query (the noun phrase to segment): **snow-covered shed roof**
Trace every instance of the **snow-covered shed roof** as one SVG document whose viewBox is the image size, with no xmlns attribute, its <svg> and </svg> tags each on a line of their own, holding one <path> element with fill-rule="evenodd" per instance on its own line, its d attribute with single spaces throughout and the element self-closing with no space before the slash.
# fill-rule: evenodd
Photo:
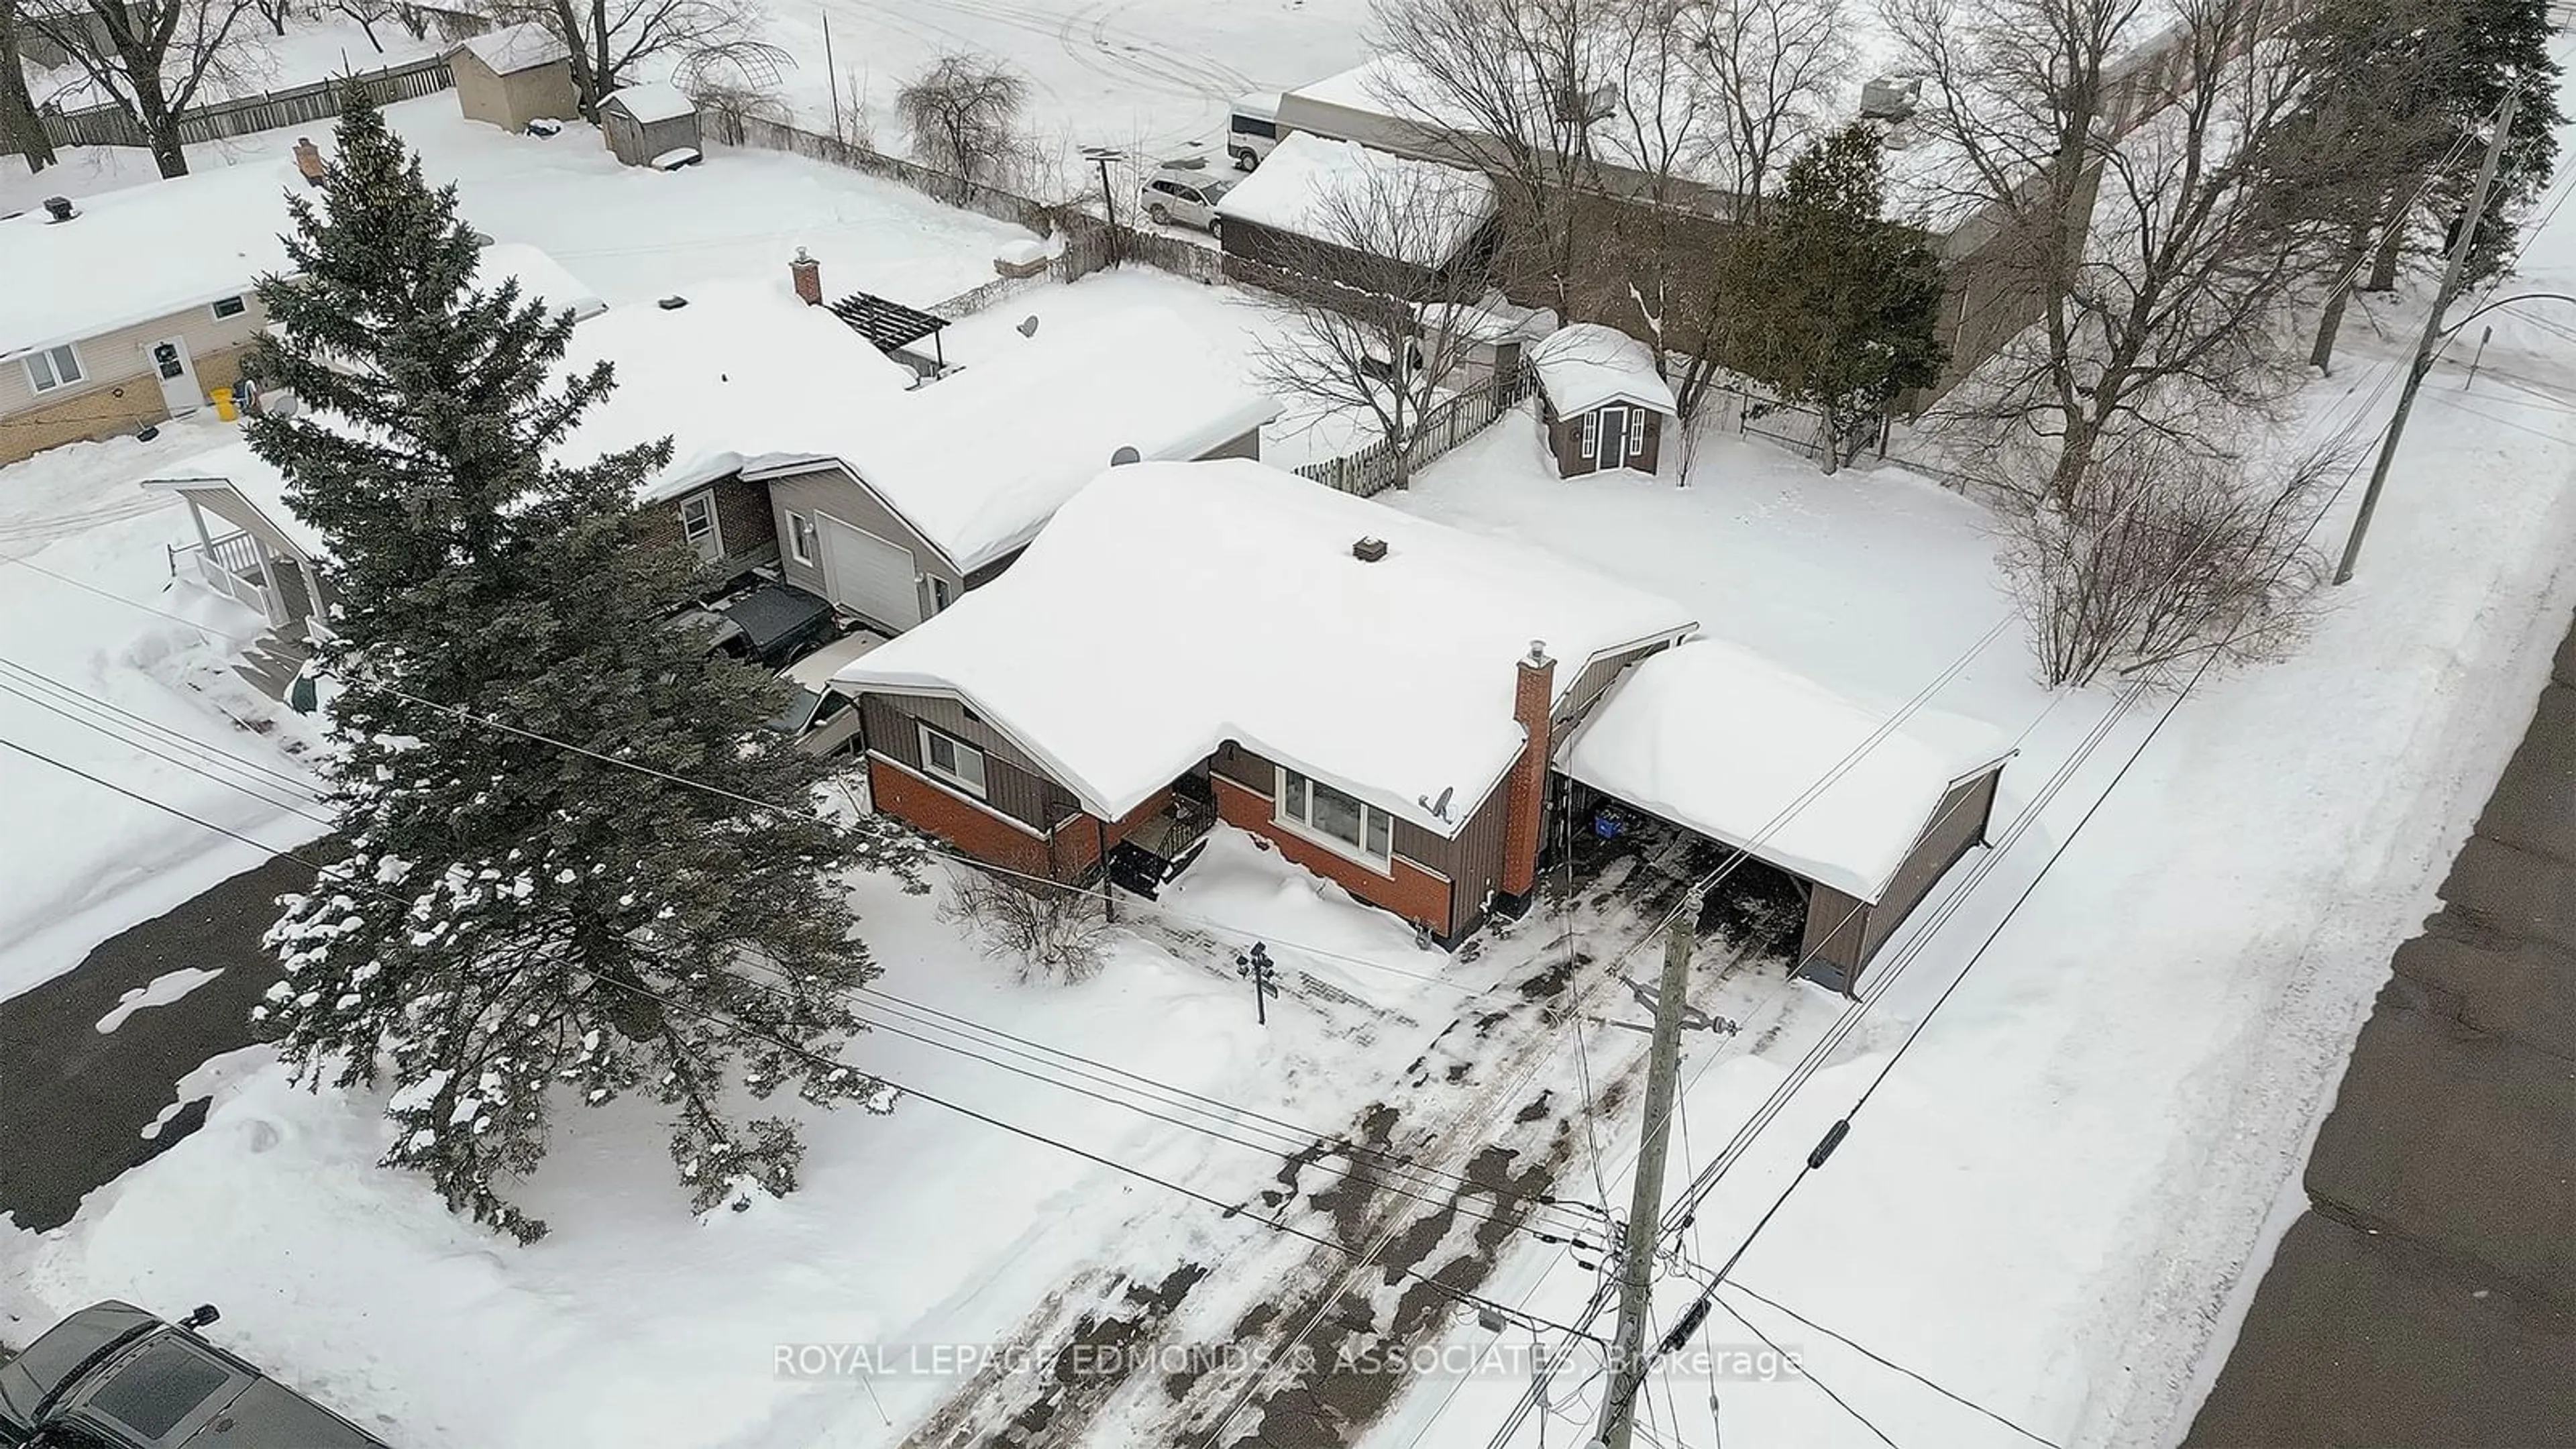
<svg viewBox="0 0 2576 1449">
<path fill-rule="evenodd" d="M 313 560 L 330 556 L 322 534 L 299 518 L 285 503 L 286 480 L 280 471 L 253 452 L 246 438 L 175 463 L 145 479 L 141 486 L 149 490 L 183 492 L 213 485 L 225 485 L 287 541 Z"/>
<path fill-rule="evenodd" d="M 1012 339 L 1001 353 L 869 408 L 817 414 L 803 430 L 781 432 L 787 444 L 807 451 L 764 463 L 751 476 L 777 475 L 835 457 L 965 573 L 1020 548 L 1124 446 L 1146 461 L 1192 459 L 1277 417 L 1277 401 L 1239 381 L 1241 363 L 1224 357 L 1204 335 L 1167 309 L 1142 306 L 1095 324 Z"/>
<path fill-rule="evenodd" d="M 291 183 L 302 186 L 290 164 L 273 162 L 215 169 L 79 198 L 75 219 L 55 224 L 40 206 L 0 221 L 0 359 L 68 342 L 75 343 L 250 291 L 256 279 L 287 265 L 282 235 L 290 226 L 284 198 Z"/>
<path fill-rule="evenodd" d="M 497 75 L 510 75 L 570 58 L 565 43 L 545 25 L 532 21 L 507 25 L 464 39 L 454 48 L 468 52 Z"/>
<path fill-rule="evenodd" d="M 1455 530 L 1246 459 L 1112 467 L 1071 498 L 1008 572 L 838 673 L 844 686 L 956 694 L 1017 742 L 1103 818 L 1123 817 L 1230 739 L 1444 836 L 1454 836 L 1519 755 L 1526 738 L 1513 713 L 1517 663 L 1536 639 L 1553 655 L 1560 698 L 1594 658 L 1696 628 L 1683 606 L 1521 545 Z M 1385 557 L 1363 562 L 1352 549 L 1365 536 L 1385 541 Z M 1421 803 L 1455 791 L 1447 819 Z"/>
<path fill-rule="evenodd" d="M 694 113 L 695 105 L 683 92 L 666 83 L 647 83 L 622 88 L 606 98 L 601 104 L 618 106 L 640 123 L 647 124 L 676 119 Z"/>
<path fill-rule="evenodd" d="M 1879 901 L 1953 784 L 2000 764 L 2009 751 L 1999 733 L 1958 716 L 1922 709 L 1892 726 L 1893 713 L 1863 706 L 1748 649 L 1722 640 L 1700 639 L 1647 658 L 1618 679 L 1558 750 L 1557 767 L 1585 785 L 1868 903 Z"/>
<path fill-rule="evenodd" d="M 1298 132 L 1283 138 L 1272 153 L 1218 201 L 1219 215 L 1298 236 L 1433 268 L 1447 262 L 1498 213 L 1495 182 L 1482 173 L 1376 150 L 1351 142 Z"/>
<path fill-rule="evenodd" d="M 1668 415 L 1677 413 L 1675 396 L 1658 371 L 1652 350 L 1644 343 L 1604 324 L 1576 323 L 1558 329 L 1534 345 L 1528 353 L 1540 386 L 1559 417 L 1573 417 L 1615 401 L 1650 407 Z"/>
<path fill-rule="evenodd" d="M 574 329 L 564 364 L 583 370 L 602 360 L 614 365 L 616 385 L 567 438 L 567 457 L 581 460 L 668 435 L 674 440 L 671 464 L 639 489 L 639 503 L 670 499 L 827 428 L 831 421 L 898 393 L 912 380 L 910 371 L 884 357 L 825 309 L 804 304 L 782 279 L 715 281 L 683 289 L 688 305 L 671 309 L 649 304 L 613 308 Z"/>
<path fill-rule="evenodd" d="M 559 309 L 570 311 L 578 322 L 605 312 L 607 304 L 587 285 L 546 252 L 524 243 L 496 242 L 481 249 L 472 281 L 477 288 L 490 290 L 511 277 L 519 281 L 521 300 L 542 300 Z"/>
</svg>

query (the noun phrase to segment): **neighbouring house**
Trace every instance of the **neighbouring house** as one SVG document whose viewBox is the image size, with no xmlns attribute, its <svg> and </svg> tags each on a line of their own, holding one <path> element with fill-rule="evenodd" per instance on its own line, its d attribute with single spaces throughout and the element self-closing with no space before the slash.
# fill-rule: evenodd
<svg viewBox="0 0 2576 1449">
<path fill-rule="evenodd" d="M 210 389 L 236 385 L 241 357 L 266 323 L 255 280 L 285 266 L 286 193 L 302 186 L 291 164 L 264 163 L 219 169 L 47 205 L 0 220 L 0 465 L 63 443 L 123 434 L 206 405 Z"/>
<path fill-rule="evenodd" d="M 467 37 L 446 53 L 463 117 L 514 131 L 525 130 L 532 120 L 575 120 L 580 114 L 568 49 L 560 37 L 542 23 L 528 20 Z"/>
<path fill-rule="evenodd" d="M 1302 290 L 1299 284 L 1317 282 L 1405 300 L 1481 296 L 1501 239 L 1496 186 L 1484 173 L 1376 150 L 1348 141 L 1301 133 L 1285 137 L 1252 174 L 1238 183 L 1218 202 L 1227 275 L 1233 280 L 1280 290 Z"/>
<path fill-rule="evenodd" d="M 1528 354 L 1541 399 L 1540 426 L 1561 478 L 1623 468 L 1651 474 L 1657 471 L 1664 428 L 1676 415 L 1675 396 L 1660 374 L 1650 347 L 1616 329 L 1593 322 L 1562 326 L 1536 344 Z"/>
<path fill-rule="evenodd" d="M 699 117 L 695 103 L 675 87 L 663 82 L 624 87 L 605 98 L 599 106 L 599 122 L 607 148 L 622 164 L 668 169 L 699 160 L 701 143 Z"/>
<path fill-rule="evenodd" d="M 1294 861 L 1445 942 L 1532 890 L 1544 831 L 1551 747 L 1629 664 L 1686 638 L 1697 626 L 1683 606 L 1520 545 L 1462 532 L 1246 460 L 1113 466 L 1070 498 L 1007 575 L 839 671 L 838 686 L 857 696 L 875 806 L 996 865 L 1061 881 L 1082 880 L 1121 849 L 1149 841 L 1162 878 L 1215 819 L 1253 833 Z"/>
<path fill-rule="evenodd" d="M 1150 462 L 1259 456 L 1261 428 L 1279 414 L 1276 401 L 1239 381 L 1241 365 L 1165 308 L 1140 308 L 1094 323 L 1009 339 L 995 354 L 876 404 L 815 411 L 775 458 L 745 466 L 743 476 L 768 487 L 783 576 L 887 634 L 910 628 L 1003 573 L 1065 500 L 1120 457 Z"/>
<path fill-rule="evenodd" d="M 1897 722 L 1892 711 L 1866 708 L 1745 648 L 1705 637 L 1645 660 L 1619 680 L 1557 751 L 1557 766 L 1576 783 L 1578 812 L 1602 796 L 1746 853 L 1787 873 L 1805 897 L 1798 953 L 1802 973 L 1838 991 L 1853 992 L 1866 966 L 1956 861 L 1985 841 L 2009 747 L 1995 731 L 1956 716 L 1921 708 Z"/>
<path fill-rule="evenodd" d="M 617 384 L 565 440 L 572 457 L 609 451 L 668 436 L 673 449 L 671 461 L 638 489 L 638 507 L 662 519 L 702 559 L 711 591 L 780 561 L 780 541 L 766 484 L 745 477 L 774 454 L 807 446 L 805 440 L 901 396 L 913 377 L 827 311 L 807 305 L 785 281 L 724 280 L 690 287 L 658 304 L 614 308 L 575 329 L 565 361 L 570 368 L 612 363 Z"/>
</svg>

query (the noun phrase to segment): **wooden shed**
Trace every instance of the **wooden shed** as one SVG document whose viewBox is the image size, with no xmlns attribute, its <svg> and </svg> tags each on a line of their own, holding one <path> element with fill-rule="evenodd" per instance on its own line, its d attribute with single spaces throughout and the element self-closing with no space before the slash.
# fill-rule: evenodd
<svg viewBox="0 0 2576 1449">
<path fill-rule="evenodd" d="M 463 117 L 515 131 L 525 130 L 533 120 L 572 120 L 580 115 L 568 50 L 559 37 L 538 22 L 523 22 L 468 37 L 446 54 Z"/>
<path fill-rule="evenodd" d="M 1659 374 L 1651 348 L 1609 326 L 1580 322 L 1560 328 L 1533 347 L 1529 354 L 1541 396 L 1541 424 L 1562 478 L 1622 468 L 1652 474 L 1658 470 L 1661 436 L 1678 411 L 1674 394 Z"/>
<path fill-rule="evenodd" d="M 658 83 L 625 87 L 606 98 L 600 105 L 600 123 L 607 147 L 623 164 L 670 169 L 700 160 L 700 125 L 695 103 L 673 86 Z"/>
</svg>

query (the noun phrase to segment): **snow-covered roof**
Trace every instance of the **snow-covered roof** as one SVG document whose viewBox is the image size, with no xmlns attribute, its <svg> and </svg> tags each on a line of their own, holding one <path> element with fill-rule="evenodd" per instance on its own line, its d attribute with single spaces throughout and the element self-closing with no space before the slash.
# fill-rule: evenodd
<svg viewBox="0 0 2576 1449">
<path fill-rule="evenodd" d="M 626 87 L 613 93 L 601 103 L 617 105 L 640 123 L 647 124 L 676 119 L 693 113 L 696 107 L 683 92 L 666 83 L 647 83 Z"/>
<path fill-rule="evenodd" d="M 497 75 L 508 75 L 569 59 L 569 51 L 563 41 L 545 25 L 532 21 L 503 26 L 462 40 L 456 48 L 468 52 Z"/>
<path fill-rule="evenodd" d="M 549 254 L 531 245 L 498 241 L 481 249 L 472 281 L 478 289 L 496 288 L 503 279 L 514 278 L 519 282 L 522 300 L 542 300 L 557 308 L 571 311 L 576 321 L 586 320 L 606 310 L 606 304 L 594 291 Z"/>
<path fill-rule="evenodd" d="M 901 392 L 913 375 L 878 352 L 827 310 L 802 303 L 782 276 L 775 281 L 725 280 L 685 288 L 686 306 L 633 305 L 611 309 L 575 328 L 566 354 L 565 367 L 582 370 L 601 360 L 614 364 L 616 385 L 567 438 L 567 457 L 580 460 L 671 434 L 672 463 L 638 490 L 639 503 L 671 498 L 743 466 L 746 462 L 832 429 L 833 421 Z"/>
<path fill-rule="evenodd" d="M 143 488 L 181 492 L 211 484 L 224 484 L 283 537 L 310 558 L 320 560 L 330 556 L 322 534 L 299 518 L 285 503 L 286 478 L 279 470 L 253 452 L 246 438 L 178 462 L 144 480 Z"/>
<path fill-rule="evenodd" d="M 1006 574 L 839 672 L 846 686 L 959 694 L 1104 818 L 1123 817 L 1229 739 L 1444 836 L 1454 836 L 1518 756 L 1526 738 L 1513 713 L 1517 662 L 1538 639 L 1555 659 L 1560 698 L 1594 657 L 1694 629 L 1685 607 L 1524 546 L 1452 529 L 1246 459 L 1112 467 L 1075 495 Z M 1352 552 L 1364 536 L 1385 541 L 1386 557 L 1366 563 Z M 1446 819 L 1421 803 L 1454 791 Z"/>
<path fill-rule="evenodd" d="M 1241 364 L 1225 357 L 1202 333 L 1165 308 L 1143 306 L 1095 324 L 1010 340 L 1004 351 L 876 406 L 817 413 L 803 429 L 780 433 L 781 457 L 754 470 L 775 475 L 801 465 L 791 459 L 837 458 L 965 573 L 1019 549 L 1124 446 L 1148 461 L 1191 459 L 1271 421 L 1279 412 L 1277 401 L 1239 381 Z"/>
<path fill-rule="evenodd" d="M 1677 412 L 1675 396 L 1658 371 L 1652 350 L 1644 343 L 1604 324 L 1576 323 L 1560 328 L 1534 345 L 1528 353 L 1541 387 L 1559 417 L 1574 417 L 1611 402 L 1626 402 L 1653 408 L 1668 415 Z"/>
<path fill-rule="evenodd" d="M 1260 165 L 1217 203 L 1221 217 L 1429 267 L 1444 264 L 1497 214 L 1497 192 L 1492 179 L 1481 173 L 1379 151 L 1355 143 L 1299 132 L 1286 136 Z"/>
<path fill-rule="evenodd" d="M 284 199 L 290 184 L 302 185 L 290 164 L 272 162 L 217 169 L 81 197 L 74 220 L 54 224 L 41 206 L 0 221 L 0 348 L 0 359 L 67 342 L 78 342 L 250 291 L 257 277 L 286 267 L 282 235 L 290 226 Z"/>
<path fill-rule="evenodd" d="M 1953 784 L 1999 763 L 2009 751 L 1997 731 L 1953 715 L 1922 709 L 1890 728 L 1893 713 L 1860 705 L 1747 648 L 1702 638 L 1650 657 L 1623 675 L 1558 750 L 1557 766 L 1585 785 L 1866 902 L 1879 900 Z M 1863 747 L 1866 751 L 1810 799 L 1803 798 Z"/>
</svg>

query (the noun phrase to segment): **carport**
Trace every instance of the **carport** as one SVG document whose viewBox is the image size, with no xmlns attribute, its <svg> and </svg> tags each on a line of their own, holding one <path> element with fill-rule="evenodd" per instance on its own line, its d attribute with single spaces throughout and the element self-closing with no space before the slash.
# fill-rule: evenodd
<svg viewBox="0 0 2576 1449">
<path fill-rule="evenodd" d="M 1804 887 L 1806 915 L 1798 956 L 1799 973 L 1840 992 L 1855 993 L 1862 970 L 1957 861 L 1984 843 L 2008 749 L 1993 729 L 1927 708 L 1895 723 L 1895 711 L 1869 708 L 1738 645 L 1703 638 L 1649 657 L 1626 672 L 1559 748 L 1555 766 L 1580 786 L 1777 867 Z"/>
</svg>

